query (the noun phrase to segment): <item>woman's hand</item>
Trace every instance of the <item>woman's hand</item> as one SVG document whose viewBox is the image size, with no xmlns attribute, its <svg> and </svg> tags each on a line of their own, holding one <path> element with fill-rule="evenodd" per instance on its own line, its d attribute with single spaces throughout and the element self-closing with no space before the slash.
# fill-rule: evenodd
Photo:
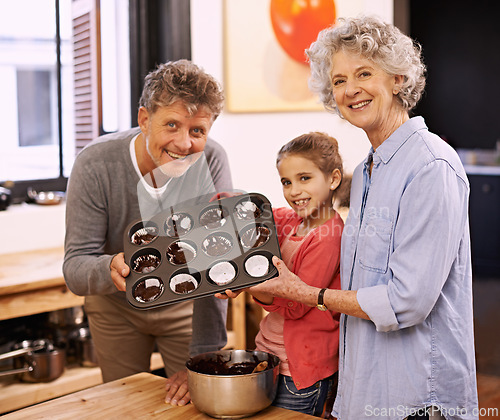
<svg viewBox="0 0 500 420">
<path fill-rule="evenodd" d="M 271 304 L 273 297 L 280 297 L 308 304 L 304 299 L 305 296 L 314 292 L 315 288 L 307 285 L 300 278 L 290 271 L 282 260 L 274 255 L 273 262 L 278 271 L 278 276 L 270 279 L 259 284 L 248 288 L 235 291 L 229 289 L 225 290 L 224 294 L 218 293 L 214 295 L 221 299 L 236 298 L 244 289 L 252 295 L 265 304 Z M 311 306 L 316 305 L 313 299 Z"/>
<path fill-rule="evenodd" d="M 310 291 L 315 289 L 302 281 L 297 275 L 290 271 L 284 262 L 276 256 L 273 256 L 273 263 L 278 271 L 278 276 L 270 279 L 264 282 L 250 288 L 250 293 L 259 293 L 292 300 L 305 303 L 303 297 L 312 292 Z"/>
<path fill-rule="evenodd" d="M 127 277 L 130 273 L 130 267 L 125 263 L 124 256 L 123 252 L 114 256 L 110 264 L 111 276 L 116 288 L 120 291 L 126 291 L 126 281 L 125 277 Z"/>
</svg>

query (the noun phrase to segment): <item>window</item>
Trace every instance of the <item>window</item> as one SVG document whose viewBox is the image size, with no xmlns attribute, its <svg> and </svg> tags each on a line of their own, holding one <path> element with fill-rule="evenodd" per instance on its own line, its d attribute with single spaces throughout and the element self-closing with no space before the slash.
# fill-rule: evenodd
<svg viewBox="0 0 500 420">
<path fill-rule="evenodd" d="M 52 123 L 54 119 L 52 117 L 53 111 L 52 107 L 53 101 L 51 100 L 53 87 L 52 75 L 50 70 L 22 70 L 18 69 L 16 74 L 17 90 L 17 104 L 19 147 L 36 146 L 44 146 L 52 144 L 54 139 Z"/>
<path fill-rule="evenodd" d="M 61 79 L 64 83 L 65 91 L 63 102 L 70 115 L 72 107 L 72 87 L 71 76 L 68 72 L 72 65 L 71 42 L 71 31 L 69 25 L 56 26 L 55 0 L 19 0 L 15 2 L 4 0 L 0 1 L 3 12 L 0 17 L 0 90 L 2 99 L 0 115 L 3 134 L 0 146 L 0 181 L 9 180 L 15 181 L 48 178 L 56 178 L 60 176 L 59 153 L 58 91 L 58 58 L 56 52 L 56 34 L 60 31 L 60 61 L 62 65 Z M 62 127 L 67 137 L 68 148 L 72 148 L 73 141 L 70 128 Z M 61 23 L 68 20 L 68 8 L 60 7 Z M 69 125 L 73 122 L 68 118 L 65 125 Z"/>
<path fill-rule="evenodd" d="M 136 124 L 138 99 L 142 90 L 144 76 L 160 62 L 190 57 L 190 1 L 183 0 L 0 0 L 0 99 L 0 123 L 3 131 L 0 143 L 0 186 L 7 181 L 14 181 L 14 202 L 24 202 L 27 188 L 31 186 L 36 190 L 64 190 L 76 155 L 89 141 L 106 132 L 126 129 Z"/>
<path fill-rule="evenodd" d="M 130 127 L 130 91 L 128 9 L 128 0 L 106 0 L 102 8 L 102 20 L 98 0 L 0 0 L 0 40 L 0 120 L 3 132 L 0 148 L 0 185 L 6 181 L 14 181 L 14 198 L 17 203 L 26 198 L 26 188 L 31 185 L 36 189 L 64 189 L 76 155 L 88 142 L 106 130 L 113 131 Z M 107 88 L 102 95 L 101 80 L 106 80 Z M 99 51 L 111 52 L 101 59 Z M 103 106 L 107 125 L 103 128 Z"/>
</svg>

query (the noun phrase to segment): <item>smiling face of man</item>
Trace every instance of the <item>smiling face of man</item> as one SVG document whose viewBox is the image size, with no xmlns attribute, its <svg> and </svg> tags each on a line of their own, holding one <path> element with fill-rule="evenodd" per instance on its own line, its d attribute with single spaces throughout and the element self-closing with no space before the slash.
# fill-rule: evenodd
<svg viewBox="0 0 500 420">
<path fill-rule="evenodd" d="M 203 106 L 192 116 L 182 102 L 176 102 L 170 106 L 160 107 L 153 113 L 148 112 L 144 107 L 139 108 L 138 122 L 142 132 L 136 145 L 136 153 L 140 171 L 144 175 L 158 168 L 168 177 L 177 177 L 182 175 L 199 157 L 203 151 L 206 143 L 209 131 L 213 123 L 213 115 Z"/>
</svg>

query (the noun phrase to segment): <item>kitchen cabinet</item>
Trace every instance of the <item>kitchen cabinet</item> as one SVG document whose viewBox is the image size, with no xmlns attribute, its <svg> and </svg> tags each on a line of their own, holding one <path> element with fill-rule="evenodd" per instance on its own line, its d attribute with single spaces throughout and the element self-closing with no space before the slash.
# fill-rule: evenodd
<svg viewBox="0 0 500 420">
<path fill-rule="evenodd" d="M 5 320 L 83 305 L 83 297 L 75 295 L 69 291 L 65 284 L 62 272 L 63 251 L 62 247 L 0 255 L 0 320 Z M 0 377 L 0 414 L 44 401 L 102 383 L 100 368 L 74 367 L 66 369 L 64 374 L 54 381 L 47 383 L 21 383 L 13 375 Z"/>
<path fill-rule="evenodd" d="M 497 277 L 500 272 L 500 171 L 493 171 L 489 172 L 484 169 L 481 171 L 466 167 L 470 184 L 470 206 L 469 208 L 473 273 L 477 276 Z"/>
</svg>

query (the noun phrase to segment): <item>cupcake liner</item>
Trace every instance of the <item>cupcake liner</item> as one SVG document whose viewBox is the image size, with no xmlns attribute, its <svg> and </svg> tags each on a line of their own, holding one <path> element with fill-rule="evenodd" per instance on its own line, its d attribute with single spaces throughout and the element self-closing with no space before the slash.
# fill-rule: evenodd
<svg viewBox="0 0 500 420">
<path fill-rule="evenodd" d="M 171 244 L 167 249 L 166 254 L 168 259 L 171 264 L 177 265 L 181 265 L 186 264 L 192 261 L 196 256 L 196 252 L 195 247 L 190 244 L 182 241 L 178 241 Z"/>
<path fill-rule="evenodd" d="M 215 264 L 209 269 L 208 274 L 209 279 L 213 282 L 218 285 L 226 285 L 232 282 L 236 277 L 236 270 L 234 266 L 231 262 L 227 261 L 223 261 Z"/>
<path fill-rule="evenodd" d="M 251 277 L 260 277 L 264 276 L 268 273 L 270 266 L 269 260 L 266 256 L 262 255 L 252 255 L 246 260 L 244 264 L 245 270 Z"/>
<path fill-rule="evenodd" d="M 134 259 L 132 264 L 132 268 L 135 272 L 144 274 L 149 273 L 155 270 L 159 265 L 161 261 L 160 257 L 154 254 L 144 254 L 140 255 Z"/>
<path fill-rule="evenodd" d="M 152 302 L 158 299 L 161 295 L 164 289 L 163 282 L 159 279 L 155 277 L 145 279 L 137 283 L 134 289 L 133 296 L 137 302 L 145 303 Z"/>
<path fill-rule="evenodd" d="M 135 245 L 146 245 L 152 242 L 158 235 L 158 228 L 155 226 L 147 226 L 139 229 L 133 233 L 130 238 L 130 242 Z"/>
<path fill-rule="evenodd" d="M 263 245 L 269 240 L 271 233 L 270 229 L 263 225 L 254 225 L 244 230 L 240 237 L 240 241 L 242 245 L 246 248 L 257 248 Z"/>
<path fill-rule="evenodd" d="M 202 243 L 202 248 L 205 253 L 209 256 L 213 257 L 217 257 L 222 256 L 228 253 L 232 248 L 232 241 L 228 237 L 221 234 L 213 234 L 204 239 Z"/>
<path fill-rule="evenodd" d="M 224 226 L 227 220 L 224 210 L 220 207 L 212 207 L 202 212 L 200 216 L 200 224 L 208 229 L 216 229 Z"/>
<path fill-rule="evenodd" d="M 190 215 L 185 213 L 176 213 L 169 217 L 165 223 L 165 233 L 169 236 L 173 237 L 186 235 L 193 227 L 193 221 Z"/>
<path fill-rule="evenodd" d="M 181 273 L 173 276 L 170 280 L 170 288 L 174 293 L 179 294 L 186 294 L 190 293 L 198 288 L 199 283 L 193 275 L 186 273 Z"/>
<path fill-rule="evenodd" d="M 262 213 L 262 212 L 258 205 L 252 201 L 242 201 L 236 205 L 235 209 L 235 213 L 237 217 L 241 220 L 252 220 L 258 218 Z"/>
</svg>

